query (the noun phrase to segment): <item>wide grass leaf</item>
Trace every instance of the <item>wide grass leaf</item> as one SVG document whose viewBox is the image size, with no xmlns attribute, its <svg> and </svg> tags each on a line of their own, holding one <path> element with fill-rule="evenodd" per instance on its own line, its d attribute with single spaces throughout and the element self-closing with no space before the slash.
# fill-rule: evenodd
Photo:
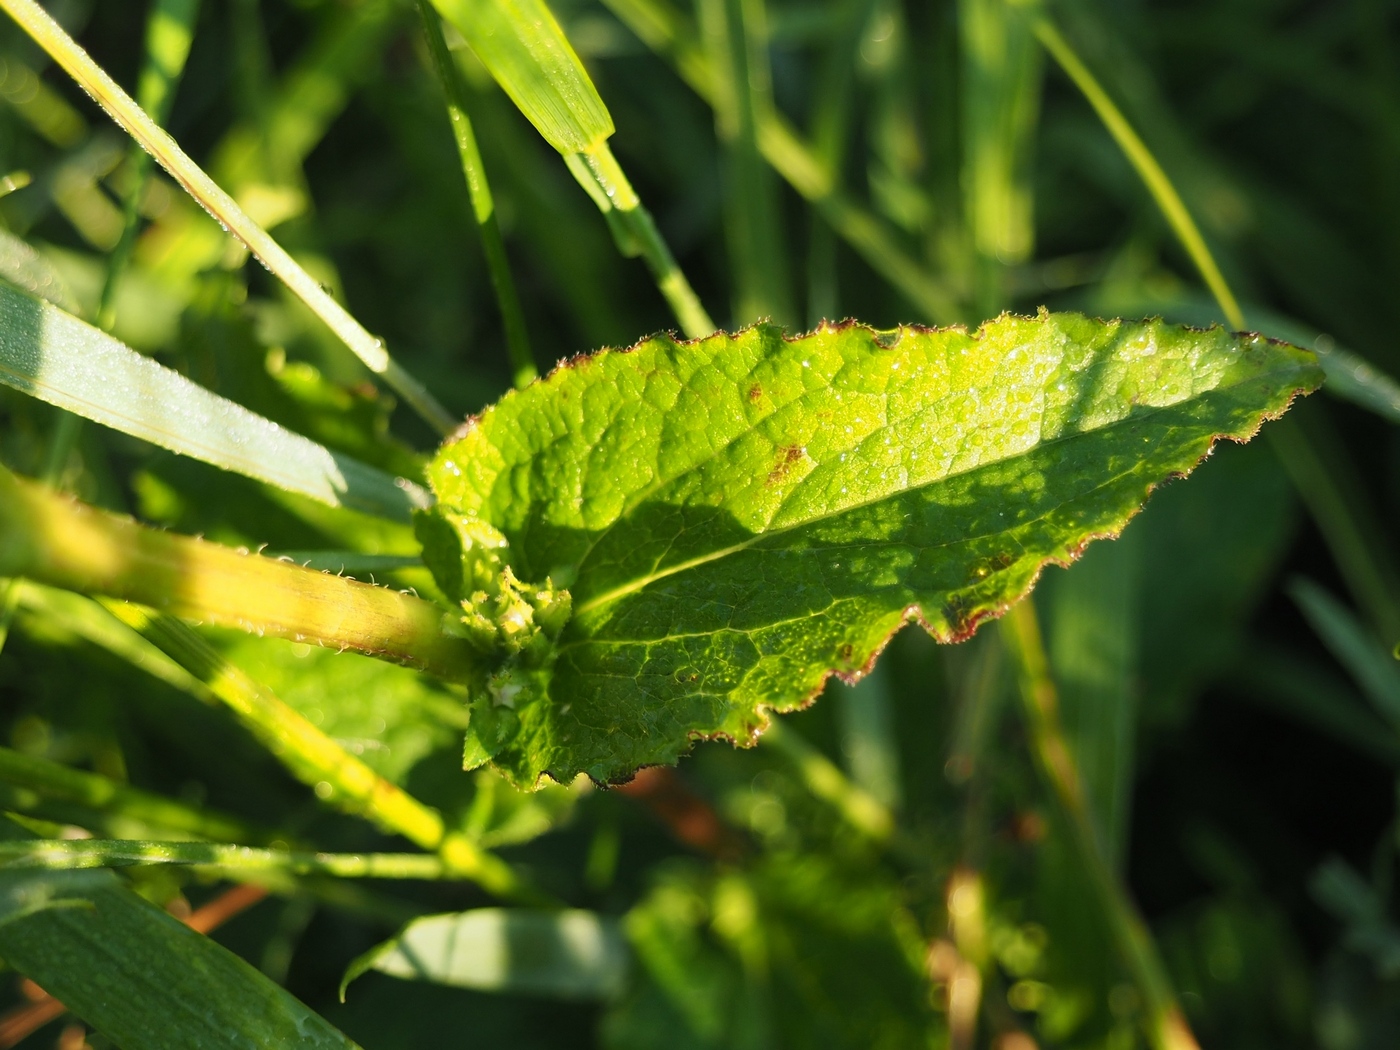
<svg viewBox="0 0 1400 1050">
<path fill-rule="evenodd" d="M 565 781 L 580 769 L 601 782 L 625 777 L 644 764 L 674 761 L 693 739 L 721 736 L 750 743 L 774 712 L 807 704 L 831 673 L 856 677 L 902 624 L 916 619 L 941 641 L 959 641 L 1026 593 L 1047 562 L 1069 563 L 1090 539 L 1116 535 L 1159 482 L 1190 471 L 1219 437 L 1244 440 L 1323 378 L 1311 353 L 1248 334 L 1043 313 L 1035 318 L 1004 316 L 977 330 L 830 326 L 793 340 L 769 324 L 687 343 L 659 335 L 630 350 L 577 359 L 528 389 L 510 394 L 443 446 L 429 470 L 440 505 L 422 523 L 426 558 L 448 593 L 464 600 L 469 628 L 497 615 L 501 666 L 472 707 L 468 764 L 491 759 L 520 785 L 534 785 L 542 772 Z M 530 617 L 520 593 L 542 621 L 558 614 L 560 586 L 571 590 L 572 614 L 550 646 L 523 644 L 511 624 Z M 489 596 L 468 582 L 499 561 L 511 567 L 506 593 Z"/>
<path fill-rule="evenodd" d="M 333 506 L 343 506 L 386 517 L 404 519 L 428 497 L 418 486 L 328 449 L 206 389 L 55 306 L 0 281 L 0 383 L 94 421 L 156 445 Z"/>
<path fill-rule="evenodd" d="M 351 981 L 372 969 L 400 977 L 481 990 L 573 999 L 606 999 L 621 991 L 630 955 L 615 919 L 578 909 L 536 911 L 523 909 L 481 908 L 463 912 L 427 916 L 411 921 L 402 931 L 353 962 L 342 983 L 342 994 Z"/>
<path fill-rule="evenodd" d="M 188 1050 L 200 1047 L 254 1048 L 285 1047 L 354 1050 L 354 1043 L 251 965 L 138 896 L 112 872 L 111 871 L 6 872 L 0 875 L 0 952 L 11 967 L 29 977 L 116 1045 L 131 1050 Z M 0 838 L 13 839 L 19 834 L 13 824 L 0 824 Z"/>
<path fill-rule="evenodd" d="M 594 148 L 614 133 L 613 122 L 593 83 L 544 0 L 432 0 L 441 15 L 457 28 L 488 70 L 543 137 L 562 153 L 580 153 Z"/>
</svg>

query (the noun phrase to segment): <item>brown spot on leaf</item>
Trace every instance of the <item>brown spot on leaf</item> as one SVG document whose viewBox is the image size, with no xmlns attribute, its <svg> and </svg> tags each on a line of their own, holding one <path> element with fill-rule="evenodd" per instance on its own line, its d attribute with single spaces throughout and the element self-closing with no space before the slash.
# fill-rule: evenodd
<svg viewBox="0 0 1400 1050">
<path fill-rule="evenodd" d="M 965 607 L 961 598 L 955 595 L 944 605 L 943 614 L 950 635 L 957 639 L 970 634 L 975 622 L 972 617 L 970 610 Z"/>
<path fill-rule="evenodd" d="M 805 454 L 805 449 L 797 445 L 782 446 L 777 450 L 774 467 L 767 479 L 767 485 L 771 486 L 777 484 L 785 478 L 795 463 L 802 459 Z"/>
<path fill-rule="evenodd" d="M 754 383 L 749 389 L 747 393 L 748 401 L 752 404 L 757 404 L 761 399 L 763 395 L 763 391 L 760 384 Z"/>
</svg>

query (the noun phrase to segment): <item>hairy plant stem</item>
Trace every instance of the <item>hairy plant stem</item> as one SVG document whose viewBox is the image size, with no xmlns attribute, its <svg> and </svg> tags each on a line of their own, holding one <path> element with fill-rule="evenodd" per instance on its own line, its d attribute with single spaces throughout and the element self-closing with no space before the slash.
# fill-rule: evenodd
<svg viewBox="0 0 1400 1050">
<path fill-rule="evenodd" d="M 35 0 L 0 0 L 0 5 L 40 47 L 107 111 L 110 116 L 140 143 L 173 178 L 230 233 L 237 238 L 316 315 L 322 319 L 356 356 L 440 433 L 449 433 L 458 423 L 425 388 L 390 357 L 382 341 L 372 335 L 311 276 L 176 144 L 174 140 L 81 48 Z"/>
<path fill-rule="evenodd" d="M 998 624 L 1015 665 L 1034 756 L 1070 826 L 1074 847 L 1103 907 L 1116 945 L 1132 975 L 1145 1004 L 1147 1033 L 1154 1050 L 1198 1050 L 1198 1045 L 1179 1006 L 1150 932 L 1114 872 L 1092 814 L 1078 766 L 1060 723 L 1058 698 L 1032 600 L 1028 597 L 1012 608 Z"/>
<path fill-rule="evenodd" d="M 514 384 L 518 388 L 526 386 L 538 376 L 519 299 L 506 256 L 492 195 L 466 106 L 466 94 L 461 75 L 452 58 L 444 36 L 440 17 L 428 0 L 418 0 L 418 8 L 432 62 L 444 92 L 448 113 L 487 263 L 490 279 L 502 316 Z"/>
<path fill-rule="evenodd" d="M 164 122 L 189 51 L 193 24 L 199 8 L 199 0 L 157 0 L 147 20 L 144 61 L 138 85 L 140 106 L 158 123 Z M 139 203 L 149 181 L 152 157 L 148 152 L 133 144 L 129 159 L 134 175 L 123 205 L 123 227 L 117 244 L 108 255 L 104 279 L 94 317 L 97 326 L 110 333 L 115 319 L 115 292 L 134 248 L 139 221 Z M 82 430 L 82 418 L 59 408 L 43 475 L 44 483 L 57 487 Z M 0 591 L 0 651 L 4 646 L 19 602 L 13 580 Z"/>
<path fill-rule="evenodd" d="M 368 585 L 199 540 L 166 533 L 54 494 L 0 471 L 0 576 L 24 576 L 56 587 L 132 601 L 193 620 L 362 652 L 410 664 L 450 678 L 469 676 L 475 668 L 468 644 L 444 634 L 444 610 L 426 601 L 385 588 Z"/>
</svg>

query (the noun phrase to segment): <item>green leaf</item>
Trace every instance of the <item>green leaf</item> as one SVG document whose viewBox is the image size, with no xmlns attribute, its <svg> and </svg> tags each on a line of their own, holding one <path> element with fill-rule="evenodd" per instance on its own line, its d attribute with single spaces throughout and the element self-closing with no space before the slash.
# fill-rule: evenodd
<svg viewBox="0 0 1400 1050">
<path fill-rule="evenodd" d="M 456 586 L 496 561 L 511 567 L 511 591 L 462 593 L 468 626 L 496 615 L 498 669 L 473 706 L 466 753 L 470 765 L 491 759 L 519 785 L 534 785 L 542 772 L 564 781 L 581 769 L 599 781 L 624 777 L 643 764 L 675 761 L 692 739 L 722 736 L 750 743 L 767 723 L 766 710 L 788 711 L 808 703 L 831 673 L 857 677 L 902 624 L 916 619 L 942 642 L 963 639 L 1026 593 L 1045 564 L 1071 561 L 1092 538 L 1116 535 L 1158 483 L 1192 469 L 1220 436 L 1242 441 L 1322 378 L 1312 354 L 1254 336 L 1042 313 L 1038 318 L 1001 317 L 976 331 L 828 326 L 792 341 L 768 324 L 684 344 L 662 335 L 631 349 L 578 360 L 488 410 L 439 452 L 428 473 L 441 505 L 421 517 L 426 559 L 450 594 L 443 567 L 457 557 Z M 566 604 L 561 587 L 569 587 L 572 615 L 561 631 L 543 615 Z"/>
<path fill-rule="evenodd" d="M 228 950 L 187 927 L 131 891 L 110 871 L 0 872 L 0 952 L 9 965 L 29 977 L 117 1045 L 135 1050 L 182 1050 L 202 1046 L 253 1048 L 284 1046 L 304 1050 L 352 1048 L 356 1045 L 291 995 Z M 17 831 L 6 824 L 0 837 L 15 838 Z"/>
<path fill-rule="evenodd" d="M 544 0 L 432 0 L 441 15 L 461 32 L 470 46 L 503 89 L 548 142 L 562 154 L 583 153 L 595 148 L 614 133 L 614 124 L 593 83 Z"/>
<path fill-rule="evenodd" d="M 331 451 L 205 389 L 54 306 L 0 283 L 0 382 L 86 418 L 170 450 L 334 506 L 347 506 L 391 517 L 404 517 L 427 498 L 418 486 Z"/>
<path fill-rule="evenodd" d="M 380 775 L 442 811 L 446 822 L 486 849 L 533 840 L 567 820 L 580 796 L 592 787 L 585 778 L 571 785 L 550 785 L 538 792 L 526 794 L 511 789 L 494 770 L 482 770 L 470 779 L 460 773 L 460 735 L 468 720 L 461 700 L 432 679 L 413 670 L 357 654 L 228 631 L 216 636 L 223 655 Z"/>
<path fill-rule="evenodd" d="M 630 957 L 616 920 L 582 910 L 533 911 L 517 909 L 485 908 L 458 913 L 435 915 L 414 920 L 393 938 L 377 946 L 351 964 L 342 984 L 342 998 L 347 984 L 372 969 L 396 976 L 473 989 L 531 994 L 571 999 L 608 999 L 622 989 Z"/>
</svg>

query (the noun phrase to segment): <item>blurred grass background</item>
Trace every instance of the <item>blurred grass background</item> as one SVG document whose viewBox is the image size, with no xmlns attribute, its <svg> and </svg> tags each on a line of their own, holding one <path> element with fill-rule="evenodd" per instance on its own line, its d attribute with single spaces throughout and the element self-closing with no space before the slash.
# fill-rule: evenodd
<svg viewBox="0 0 1400 1050">
<path fill-rule="evenodd" d="M 312 888 L 260 905 L 216 934 L 370 1048 L 480 1045 L 1129 1047 L 1142 1043 L 1142 1009 L 1048 793 L 1034 773 L 1002 643 L 993 631 L 945 651 L 908 630 L 857 688 L 839 686 L 788 725 L 899 821 L 895 844 L 874 845 L 814 783 L 800 747 L 700 746 L 678 773 L 744 843 L 718 859 L 680 843 L 646 806 L 612 792 L 563 790 L 523 799 L 494 778 L 456 770 L 458 731 L 398 675 L 353 657 L 270 656 L 232 639 L 225 649 L 343 737 L 392 751 L 393 775 L 491 840 L 555 894 L 627 920 L 640 963 L 625 998 L 602 1006 L 453 990 L 370 975 L 335 1003 L 343 966 L 408 915 L 485 903 L 479 891 L 428 884 L 334 900 Z M 1152 926 L 1187 1015 L 1203 1046 L 1377 1048 L 1400 1043 L 1400 928 L 1393 891 L 1400 736 L 1400 585 L 1393 567 L 1400 473 L 1396 419 L 1318 395 L 1275 440 L 1220 449 L 1189 483 L 1165 488 L 1119 542 L 1094 546 L 1072 572 L 1050 571 L 1036 592 L 1069 734 L 1110 853 Z M 996 0 L 604 0 L 551 4 L 614 116 L 613 150 L 715 322 L 732 329 L 768 315 L 798 332 L 823 319 L 974 324 L 1007 308 L 1215 322 L 1218 310 L 1148 191 L 1078 89 L 1039 47 L 1023 7 Z M 1391 0 L 1059 1 L 1045 9 L 1148 144 L 1184 198 L 1252 326 L 1324 350 L 1347 348 L 1392 375 L 1400 370 L 1393 313 L 1400 282 L 1400 23 Z M 457 415 L 479 410 L 511 384 L 505 331 L 417 13 L 391 0 L 204 0 L 166 125 L 175 138 Z M 329 445 L 410 475 L 436 436 L 379 392 L 317 321 L 161 175 L 140 194 L 141 233 L 112 303 L 115 334 L 204 384 Z M 328 849 L 380 849 L 384 837 L 322 809 L 235 724 L 24 610 L 0 660 L 0 739 L 10 747 L 224 811 Z M 619 254 L 603 216 L 459 37 L 449 32 L 534 355 L 540 366 L 677 325 L 641 261 Z M 36 248 L 92 318 L 137 165 L 121 134 L 6 21 L 0 35 L 0 224 Z M 87 427 L 60 472 L 82 498 L 229 543 L 413 554 L 412 540 Z M 62 0 L 49 8 L 122 85 L 136 84 L 146 27 L 132 4 Z M 57 423 L 51 408 L 0 390 L 0 459 L 21 473 L 42 474 Z M 8 788 L 4 808 L 87 827 L 97 818 Z M 152 898 L 208 897 L 211 887 L 163 873 L 140 876 Z M 951 989 L 967 964 L 979 973 L 972 1028 L 959 1020 Z M 787 178 L 806 158 L 828 174 L 825 186 Z M 53 1045 L 55 1025 L 22 1045 Z"/>
</svg>

